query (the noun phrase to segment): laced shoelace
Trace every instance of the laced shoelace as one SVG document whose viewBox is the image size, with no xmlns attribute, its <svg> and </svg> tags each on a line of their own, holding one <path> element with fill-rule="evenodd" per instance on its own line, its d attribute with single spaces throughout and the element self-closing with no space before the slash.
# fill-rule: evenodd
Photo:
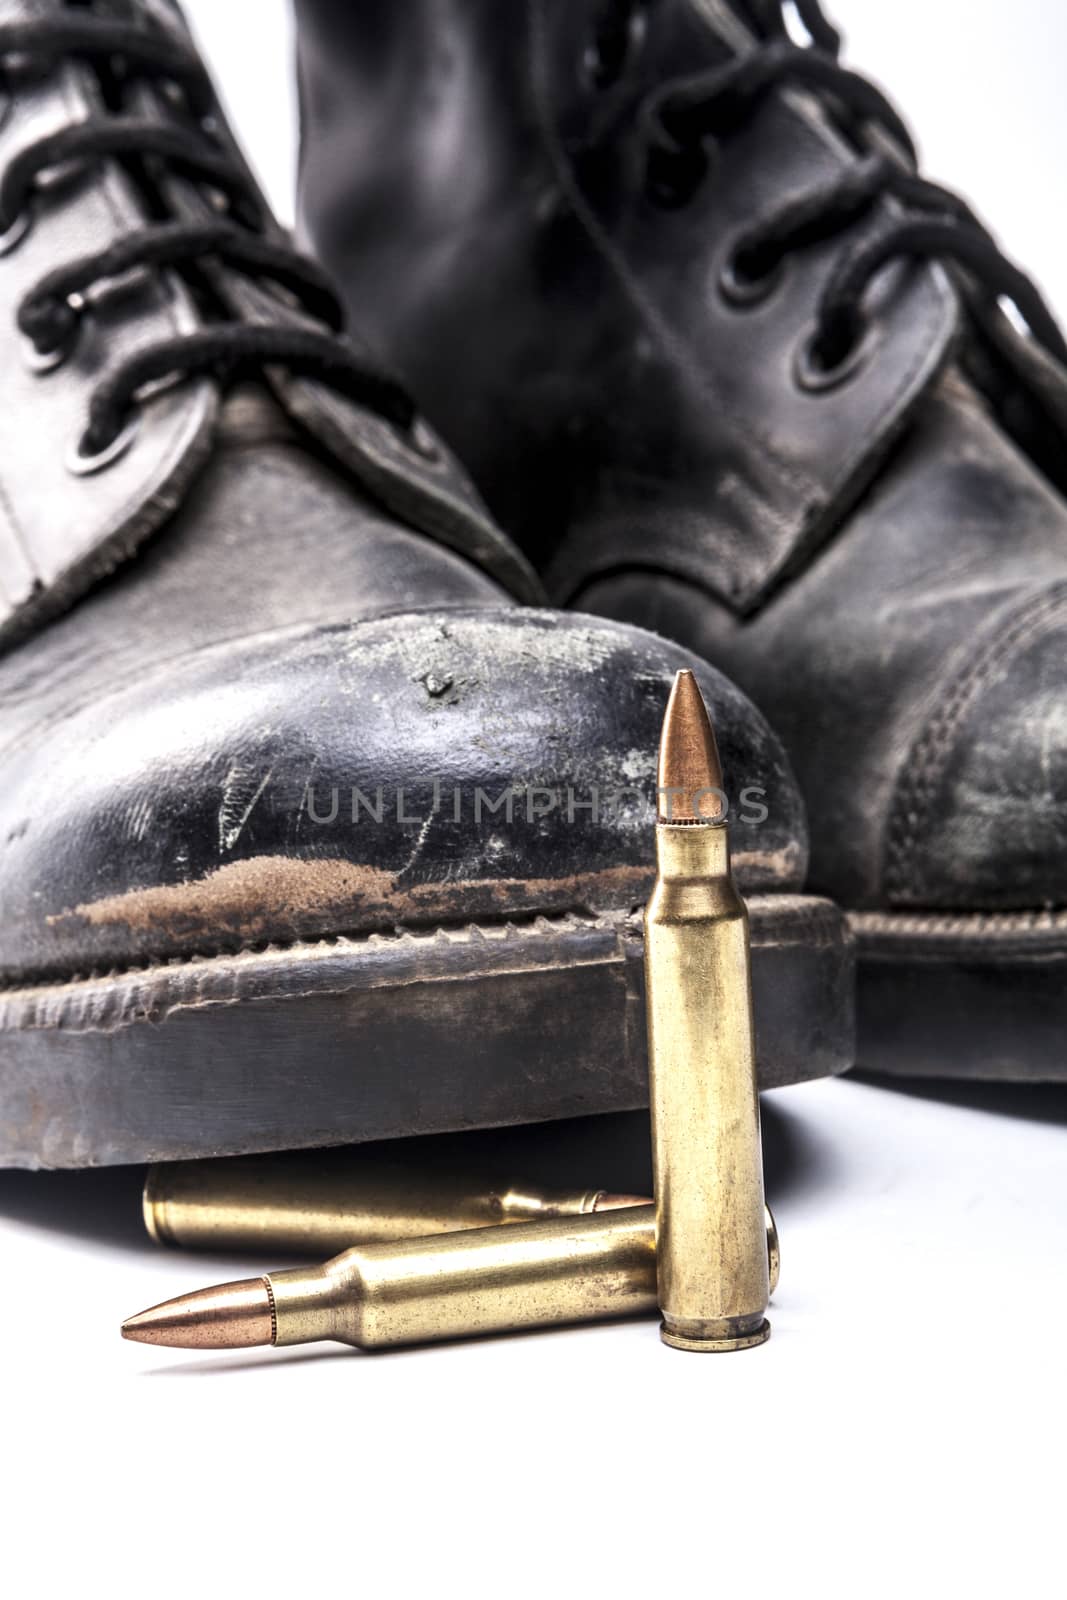
<svg viewBox="0 0 1067 1600">
<path fill-rule="evenodd" d="M 737 239 L 723 278 L 723 291 L 738 304 L 754 304 L 772 292 L 790 253 L 832 238 L 848 226 L 870 217 L 873 224 L 843 247 L 821 292 L 805 360 L 813 385 L 847 373 L 869 330 L 864 298 L 875 276 L 891 262 L 903 258 L 949 261 L 959 266 L 992 302 L 1004 298 L 1013 304 L 1035 340 L 1053 357 L 1067 364 L 1067 344 L 1037 287 L 1002 251 L 991 234 L 962 198 L 918 175 L 914 142 L 895 108 L 873 84 L 838 61 L 841 39 L 816 0 L 793 0 L 794 8 L 812 43 L 800 47 L 789 39 L 782 0 L 742 0 L 760 41 L 755 49 L 714 70 L 670 80 L 647 97 L 641 111 L 648 145 L 648 181 L 651 194 L 665 206 L 685 205 L 707 173 L 713 142 L 728 138 L 775 88 L 795 85 L 818 94 L 852 136 L 858 151 L 856 162 L 837 179 L 798 194 L 759 219 Z M 621 75 L 640 0 L 610 0 L 595 47 L 603 79 Z M 890 140 L 891 152 L 872 147 L 871 124 Z M 897 203 L 891 211 L 879 204 L 888 197 Z"/>
<path fill-rule="evenodd" d="M 416 407 L 396 377 L 339 337 L 344 317 L 336 294 L 318 267 L 280 237 L 264 233 L 264 209 L 246 173 L 210 133 L 216 103 L 208 76 L 192 50 L 160 29 L 115 20 L 87 12 L 0 26 L 0 63 L 16 60 L 51 65 L 69 55 L 121 72 L 123 80 L 153 78 L 179 95 L 195 126 L 118 113 L 99 113 L 34 140 L 18 152 L 0 176 L 0 256 L 14 249 L 31 226 L 35 187 L 42 174 L 63 164 L 112 157 L 135 164 L 141 185 L 153 184 L 143 161 L 154 158 L 170 172 L 209 186 L 226 210 L 207 221 L 152 220 L 108 246 L 64 263 L 42 277 L 23 297 L 17 312 L 18 327 L 32 345 L 34 366 L 42 371 L 58 364 L 72 348 L 86 314 L 88 292 L 99 283 L 138 268 L 191 270 L 211 259 L 253 279 L 269 281 L 290 295 L 321 330 L 286 322 L 240 321 L 227 311 L 199 331 L 149 343 L 125 356 L 96 386 L 89 400 L 87 423 L 73 460 L 87 466 L 106 461 L 130 432 L 138 395 L 151 382 L 209 373 L 225 384 L 256 375 L 272 364 L 318 380 L 407 433 L 414 428 Z"/>
</svg>

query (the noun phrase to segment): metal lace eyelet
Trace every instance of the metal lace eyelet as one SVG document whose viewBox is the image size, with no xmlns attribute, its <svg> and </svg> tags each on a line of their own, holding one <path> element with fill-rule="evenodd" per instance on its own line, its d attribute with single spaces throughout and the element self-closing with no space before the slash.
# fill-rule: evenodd
<svg viewBox="0 0 1067 1600">
<path fill-rule="evenodd" d="M 777 260 L 770 270 L 757 276 L 741 271 L 740 252 L 733 247 L 724 259 L 719 271 L 718 286 L 723 299 L 736 308 L 749 309 L 767 301 L 780 285 L 786 273 L 786 262 L 784 257 Z"/>
<path fill-rule="evenodd" d="M 33 341 L 22 333 L 22 360 L 27 370 L 41 378 L 47 373 L 52 373 L 72 356 L 82 327 L 78 321 L 67 331 L 67 336 L 49 350 L 38 350 Z"/>
<path fill-rule="evenodd" d="M 23 363 L 29 371 L 39 376 L 47 374 L 62 365 L 68 358 L 73 348 L 73 341 L 63 343 L 50 350 L 39 351 L 30 339 L 24 338 L 22 342 Z"/>
<path fill-rule="evenodd" d="M 76 476 L 90 476 L 108 467 L 125 455 L 133 443 L 140 428 L 140 413 L 133 413 L 127 422 L 115 437 L 99 451 L 90 454 L 83 451 L 81 439 L 68 450 L 65 460 L 66 469 Z"/>
<path fill-rule="evenodd" d="M 11 224 L 0 233 L 0 258 L 15 250 L 30 230 L 32 219 L 31 212 L 27 209 L 19 213 Z"/>
<path fill-rule="evenodd" d="M 868 360 L 877 341 L 877 335 L 872 325 L 867 325 L 862 334 L 840 360 L 828 367 L 820 358 L 817 351 L 818 335 L 817 325 L 813 324 L 799 344 L 794 357 L 793 368 L 794 379 L 800 389 L 811 394 L 825 393 L 837 388 L 852 380 Z"/>
<path fill-rule="evenodd" d="M 53 326 L 57 331 L 56 343 L 42 350 L 28 333 L 23 333 L 22 342 L 23 362 L 27 369 L 37 375 L 44 375 L 63 365 L 73 353 L 81 336 L 85 311 L 85 303 L 81 295 L 74 295 L 57 308 L 66 314 L 55 318 Z M 37 304 L 38 315 L 30 320 L 40 329 L 45 328 L 45 320 L 40 314 L 41 305 Z M 19 312 L 20 323 L 26 301 Z"/>
</svg>

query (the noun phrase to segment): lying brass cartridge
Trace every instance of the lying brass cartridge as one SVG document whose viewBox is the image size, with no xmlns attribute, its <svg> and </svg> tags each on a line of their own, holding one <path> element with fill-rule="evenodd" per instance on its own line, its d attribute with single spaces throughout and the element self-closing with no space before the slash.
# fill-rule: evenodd
<svg viewBox="0 0 1067 1600">
<path fill-rule="evenodd" d="M 551 1189 L 521 1182 L 503 1182 L 465 1167 L 456 1159 L 407 1161 L 369 1147 L 162 1164 L 149 1168 L 142 1193 L 145 1228 L 157 1243 L 207 1249 L 248 1248 L 325 1257 L 356 1244 L 416 1238 L 485 1226 L 583 1214 L 648 1202 L 645 1196 L 611 1194 L 595 1189 Z"/>
<path fill-rule="evenodd" d="M 370 1349 L 536 1327 L 652 1313 L 656 1310 L 655 1207 L 649 1204 L 580 1216 L 443 1234 L 432 1238 L 354 1247 L 321 1265 L 286 1270 L 194 1292 L 141 1312 L 121 1325 L 124 1338 L 148 1344 L 207 1349 L 333 1340 Z M 768 1212 L 765 1248 L 773 1277 L 777 1278 L 777 1237 Z"/>
<path fill-rule="evenodd" d="M 657 879 L 645 912 L 645 961 L 659 1290 L 663 1341 L 683 1350 L 723 1351 L 754 1347 L 770 1335 L 765 1313 L 769 1295 L 762 1158 L 754 1044 L 747 912 L 731 878 L 722 775 L 714 736 L 697 682 L 689 670 L 676 676 L 666 713 L 660 748 L 658 819 L 656 829 Z"/>
</svg>

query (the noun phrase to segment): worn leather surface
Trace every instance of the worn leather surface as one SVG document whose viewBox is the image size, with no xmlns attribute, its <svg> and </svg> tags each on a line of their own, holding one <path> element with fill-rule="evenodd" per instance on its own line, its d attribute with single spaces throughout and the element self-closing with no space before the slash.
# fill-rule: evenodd
<svg viewBox="0 0 1067 1600">
<path fill-rule="evenodd" d="M 125 572 L 0 665 L 3 875 L 0 891 L 0 971 L 8 982 L 321 935 L 583 908 L 627 908 L 642 902 L 653 876 L 650 798 L 659 726 L 674 670 L 695 660 L 683 649 L 629 627 L 575 615 L 508 607 L 493 585 L 455 555 L 353 503 L 349 486 L 288 443 L 220 447 L 179 513 Z M 795 782 L 778 742 L 746 699 L 719 675 L 697 664 L 720 734 L 738 821 L 733 833 L 739 880 L 746 889 L 799 887 L 804 873 L 807 837 Z M 754 785 L 767 818 L 741 797 Z M 606 801 L 598 815 L 588 808 L 595 790 Z"/>
<path fill-rule="evenodd" d="M 817 393 L 798 385 L 795 364 L 828 272 L 852 233 L 793 253 L 771 295 L 743 308 L 722 295 L 719 279 L 740 228 L 856 159 L 807 93 L 777 91 L 712 149 L 709 174 L 689 204 L 665 210 L 646 192 L 639 104 L 650 89 L 753 46 L 726 0 L 663 0 L 645 9 L 622 77 L 604 92 L 585 71 L 603 9 L 598 0 L 553 7 L 544 0 L 346 7 L 337 0 L 300 0 L 303 227 L 468 462 L 491 505 L 547 576 L 553 598 L 656 628 L 688 644 L 734 676 L 782 731 L 812 816 L 812 886 L 857 907 L 1001 910 L 1067 904 L 1067 722 L 1064 711 L 1067 515 L 1062 489 L 1067 393 L 1063 373 L 996 315 L 982 328 L 962 282 L 939 267 L 892 266 L 867 296 L 873 334 L 846 382 Z M 405 281 L 395 267 L 418 243 L 420 272 Z"/>
<path fill-rule="evenodd" d="M 673 671 L 694 661 L 686 652 L 623 624 L 517 607 L 541 591 L 517 548 L 496 528 L 452 454 L 425 429 L 413 441 L 323 388 L 276 372 L 220 396 L 212 383 L 176 383 L 138 401 L 138 431 L 128 452 L 91 478 L 70 474 L 64 461 L 94 381 L 135 344 L 197 324 L 201 315 L 175 276 L 144 271 L 95 302 L 71 357 L 47 373 L 28 370 L 13 319 L 18 300 L 43 269 L 143 222 L 140 198 L 113 162 L 57 178 L 34 202 L 31 227 L 0 262 L 0 502 L 6 534 L 7 649 L 0 658 L 0 978 L 11 984 L 329 935 L 602 907 L 625 911 L 643 898 L 651 873 L 651 831 L 636 798 L 596 821 L 585 808 L 593 791 L 651 790 L 658 727 Z M 757 786 L 767 821 L 735 830 L 740 882 L 750 890 L 800 887 L 807 839 L 799 796 L 781 746 L 745 698 L 716 673 L 700 668 L 730 766 L 732 795 Z M 33 136 L 40 116 L 84 115 L 93 74 L 64 66 L 32 73 L 25 119 L 21 92 L 6 110 L 0 155 Z M 234 316 L 298 315 L 267 290 L 216 267 L 215 288 Z M 160 180 L 171 210 L 193 216 L 204 200 L 190 184 Z M 374 800 L 384 790 L 381 821 L 351 812 L 353 788 Z M 498 807 L 507 784 L 521 790 L 513 825 Z M 2 1 L 0 19 L 42 12 Z"/>
<path fill-rule="evenodd" d="M 1062 903 L 1067 893 L 1067 854 L 1063 847 L 1064 800 L 1067 795 L 1067 729 L 1064 724 L 1064 628 L 1067 621 L 1067 522 L 1060 498 L 995 428 L 981 403 L 956 380 L 947 378 L 926 403 L 922 421 L 842 537 L 754 622 L 740 620 L 692 587 L 622 573 L 587 589 L 583 603 L 645 621 L 729 664 L 760 702 L 769 707 L 794 757 L 813 815 L 813 878 L 852 904 L 1004 909 Z"/>
</svg>

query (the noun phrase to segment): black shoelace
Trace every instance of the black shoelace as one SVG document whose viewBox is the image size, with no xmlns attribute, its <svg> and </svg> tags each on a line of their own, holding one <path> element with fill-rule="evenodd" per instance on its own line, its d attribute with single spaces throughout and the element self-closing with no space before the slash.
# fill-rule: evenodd
<svg viewBox="0 0 1067 1600">
<path fill-rule="evenodd" d="M 224 213 L 208 221 L 150 221 L 108 247 L 85 254 L 48 272 L 23 298 L 17 314 L 18 327 L 33 345 L 35 364 L 43 370 L 58 363 L 72 346 L 85 314 L 85 295 L 96 283 L 141 267 L 183 270 L 211 258 L 254 279 L 272 282 L 294 298 L 305 313 L 325 326 L 321 331 L 289 322 L 212 321 L 199 332 L 153 342 L 124 357 L 95 388 L 78 454 L 84 462 L 105 458 L 126 431 L 139 393 L 149 382 L 207 373 L 226 383 L 257 374 L 271 364 L 320 381 L 404 431 L 413 427 L 416 407 L 396 377 L 338 337 L 344 317 L 336 295 L 321 270 L 280 237 L 267 237 L 261 203 L 241 165 L 213 138 L 207 121 L 215 114 L 215 100 L 207 74 L 191 49 L 158 28 L 113 20 L 86 11 L 19 24 L 0 24 L 0 60 L 49 64 L 72 54 L 128 78 L 154 78 L 180 97 L 193 125 L 105 112 L 34 140 L 14 157 L 0 176 L 0 254 L 10 252 L 31 225 L 34 188 L 41 174 L 62 164 L 112 157 L 135 164 L 141 184 L 150 183 L 143 164 L 147 156 L 174 173 L 202 183 L 222 199 Z"/>
<path fill-rule="evenodd" d="M 642 112 L 648 137 L 650 191 L 664 205 L 683 205 L 695 193 L 705 174 L 713 141 L 726 138 L 778 86 L 798 85 L 818 94 L 853 138 L 859 152 L 856 163 L 837 180 L 798 195 L 761 218 L 737 240 L 722 286 L 735 302 L 753 304 L 772 291 L 789 253 L 831 238 L 843 228 L 874 214 L 886 196 L 898 202 L 841 252 L 821 292 L 806 360 L 814 378 L 846 373 L 868 330 L 863 300 L 873 278 L 890 262 L 902 258 L 952 261 L 993 301 L 1004 298 L 1013 303 L 1039 345 L 1067 364 L 1067 344 L 1035 284 L 1000 250 L 994 238 L 961 198 L 918 175 L 916 151 L 906 125 L 877 87 L 839 63 L 840 36 L 823 14 L 819 0 L 793 0 L 795 10 L 813 43 L 805 48 L 789 39 L 781 0 L 744 0 L 745 11 L 761 40 L 757 48 L 722 67 L 666 83 L 646 100 Z M 633 39 L 638 0 L 611 0 L 595 51 L 604 76 L 611 78 L 624 70 L 627 39 Z M 890 139 L 891 154 L 873 149 L 865 128 L 872 124 Z"/>
</svg>

